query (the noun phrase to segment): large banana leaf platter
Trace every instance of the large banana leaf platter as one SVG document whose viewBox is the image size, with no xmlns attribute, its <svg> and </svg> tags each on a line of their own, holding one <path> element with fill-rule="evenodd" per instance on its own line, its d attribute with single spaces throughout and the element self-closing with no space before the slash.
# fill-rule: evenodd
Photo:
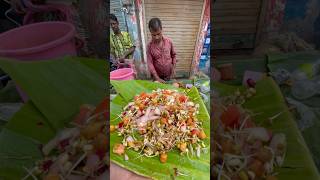
<svg viewBox="0 0 320 180">
<path fill-rule="evenodd" d="M 278 173 L 277 177 L 281 180 L 302 180 L 300 179 L 316 180 L 320 178 L 309 151 L 292 115 L 289 110 L 278 86 L 271 78 L 265 78 L 257 83 L 256 88 L 257 92 L 255 96 L 247 101 L 243 106 L 248 109 L 257 114 L 254 119 L 258 124 L 264 121 L 268 118 L 280 112 L 284 112 L 280 116 L 275 119 L 272 124 L 262 123 L 262 126 L 272 130 L 275 133 L 285 133 L 286 136 L 287 146 L 286 154 L 283 166 L 274 170 Z M 214 91 L 219 93 L 220 96 L 225 96 L 235 92 L 238 89 L 243 90 L 243 87 L 239 86 L 234 86 L 217 83 L 214 83 Z"/>
<path fill-rule="evenodd" d="M 192 101 L 200 105 L 198 117 L 203 123 L 203 127 L 208 138 L 205 140 L 205 144 L 208 148 L 207 153 L 202 153 L 200 158 L 190 156 L 189 159 L 186 155 L 182 155 L 176 150 L 170 151 L 168 154 L 168 159 L 166 163 L 160 163 L 158 156 L 150 158 L 148 157 L 137 158 L 141 155 L 133 150 L 125 150 L 130 160 L 126 161 L 123 156 L 112 153 L 113 146 L 117 143 L 121 143 L 123 137 L 119 137 L 117 133 L 110 133 L 110 160 L 114 163 L 138 174 L 144 176 L 154 179 L 170 179 L 174 178 L 179 179 L 209 179 L 210 177 L 210 124 L 210 118 L 207 110 L 196 87 L 194 87 L 188 90 L 182 89 L 177 89 L 179 91 L 184 91 Z M 175 89 L 173 86 L 166 84 L 154 83 L 154 82 L 138 80 L 132 80 L 128 81 L 110 81 L 117 93 L 117 95 L 110 104 L 110 125 L 116 125 L 120 122 L 118 116 L 126 105 L 137 95 L 143 92 L 150 92 L 159 88 L 162 89 Z M 185 175 L 176 176 L 175 173 L 175 169 Z"/>
</svg>

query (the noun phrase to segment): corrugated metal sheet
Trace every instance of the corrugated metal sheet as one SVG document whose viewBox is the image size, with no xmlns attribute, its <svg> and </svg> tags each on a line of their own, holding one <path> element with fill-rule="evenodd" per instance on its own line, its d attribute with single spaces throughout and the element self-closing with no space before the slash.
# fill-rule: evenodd
<svg viewBox="0 0 320 180">
<path fill-rule="evenodd" d="M 176 68 L 176 72 L 190 72 L 191 65 L 198 33 L 203 5 L 203 0 L 144 0 L 146 23 L 147 23 L 145 27 L 148 28 L 148 23 L 151 18 L 156 17 L 160 18 L 162 22 L 163 26 L 163 31 L 164 35 L 172 39 L 175 48 L 177 53 L 177 58 L 178 62 Z M 149 30 L 147 28 L 147 44 L 151 39 Z"/>
<path fill-rule="evenodd" d="M 233 49 L 250 48 L 254 48 L 255 34 L 256 36 L 259 17 L 261 6 L 261 0 L 216 0 L 213 5 L 213 38 L 213 49 Z"/>
<path fill-rule="evenodd" d="M 122 1 L 120 0 L 111 0 L 110 3 L 110 13 L 115 14 L 119 22 L 119 24 L 121 31 L 127 31 L 127 29 L 125 19 L 124 12 L 120 11 L 123 7 L 122 5 Z M 111 28 L 110 31 L 111 32 L 112 32 Z"/>
</svg>

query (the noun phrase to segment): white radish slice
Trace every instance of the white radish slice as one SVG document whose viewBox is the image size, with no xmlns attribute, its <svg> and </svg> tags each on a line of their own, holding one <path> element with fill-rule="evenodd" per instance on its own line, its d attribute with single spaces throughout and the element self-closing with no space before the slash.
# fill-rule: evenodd
<svg viewBox="0 0 320 180">
<path fill-rule="evenodd" d="M 250 134 L 249 135 L 248 139 L 260 140 L 264 142 L 267 142 L 270 138 L 268 132 L 265 128 L 259 127 L 256 127 L 252 128 L 246 128 L 245 131 L 246 131 Z"/>
</svg>

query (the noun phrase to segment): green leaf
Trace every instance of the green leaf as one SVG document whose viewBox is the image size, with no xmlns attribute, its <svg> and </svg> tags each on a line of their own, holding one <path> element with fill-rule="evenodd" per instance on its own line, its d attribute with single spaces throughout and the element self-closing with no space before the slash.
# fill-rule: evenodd
<svg viewBox="0 0 320 180">
<path fill-rule="evenodd" d="M 18 133 L 27 137 L 29 137 L 39 141 L 40 142 L 45 143 L 49 141 L 54 136 L 56 132 L 53 127 L 52 127 L 48 121 L 34 105 L 29 101 L 17 112 L 5 127 L 10 130 Z"/>
<path fill-rule="evenodd" d="M 129 157 L 129 161 L 125 161 L 123 157 L 112 153 L 112 149 L 115 143 L 121 143 L 123 137 L 119 137 L 116 133 L 110 133 L 110 157 L 111 161 L 121 166 L 138 174 L 156 179 L 170 179 L 170 176 L 174 174 L 174 168 L 176 168 L 182 173 L 190 175 L 186 176 L 178 176 L 177 179 L 192 179 L 192 177 L 196 177 L 198 179 L 210 179 L 210 138 L 206 139 L 205 143 L 208 147 L 208 153 L 202 154 L 200 158 L 192 157 L 189 159 L 185 156 L 181 156 L 179 152 L 175 150 L 169 153 L 168 154 L 168 161 L 164 164 L 160 163 L 159 157 L 148 158 L 144 157 L 138 158 L 139 154 L 132 150 L 127 150 L 126 152 Z M 135 80 L 137 81 L 113 81 L 111 82 L 118 94 L 110 104 L 111 111 L 110 118 L 110 124 L 115 125 L 119 123 L 119 119 L 116 119 L 122 111 L 123 107 L 129 103 L 134 97 L 134 96 L 143 92 L 151 92 L 151 91 L 159 88 L 166 89 L 177 89 L 170 85 L 155 83 L 147 81 Z M 206 134 L 210 137 L 210 117 L 200 96 L 198 91 L 195 87 L 190 90 L 187 90 L 186 93 L 194 102 L 200 105 L 199 115 L 198 116 L 199 120 L 203 121 L 203 126 Z"/>
<path fill-rule="evenodd" d="M 71 118 L 79 109 L 80 105 L 85 104 L 97 105 L 106 95 L 106 85 L 108 77 L 106 72 L 101 72 L 106 62 L 91 59 L 72 58 L 68 57 L 63 59 L 46 61 L 32 62 L 23 62 L 5 59 L 0 59 L 0 67 L 4 69 L 11 77 L 16 82 L 27 92 L 30 99 L 9 121 L 0 134 L 0 179 L 21 179 L 26 173 L 22 166 L 31 167 L 36 160 L 41 158 L 41 152 L 37 145 L 48 142 L 55 134 L 55 132 L 63 127 L 65 122 L 69 122 Z"/>
<path fill-rule="evenodd" d="M 270 77 L 258 82 L 256 87 L 257 93 L 254 97 L 246 102 L 243 106 L 256 113 L 263 113 L 254 117 L 257 124 L 262 123 L 266 128 L 270 128 L 275 134 L 280 132 L 285 134 L 287 139 L 287 150 L 285 159 L 283 167 L 277 169 L 277 172 L 279 172 L 278 178 L 281 180 L 288 180 L 286 179 L 295 180 L 307 179 L 310 180 L 318 180 L 320 177 L 304 140 L 296 124 L 292 115 L 288 109 L 285 102 L 280 90 L 274 81 Z M 217 84 L 218 86 L 219 92 L 223 92 L 226 90 L 230 93 L 232 89 L 235 90 L 240 87 Z M 264 123 L 266 119 L 282 111 L 285 111 L 279 117 L 274 120 L 272 125 L 267 125 Z"/>
<path fill-rule="evenodd" d="M 42 158 L 40 149 L 39 148 L 39 143 L 31 139 L 13 132 L 7 129 L 3 129 L 0 134 L 0 179 L 20 179 L 27 173 L 22 167 L 29 168 L 33 166 L 34 162 Z"/>
<path fill-rule="evenodd" d="M 34 104 L 55 128 L 61 128 L 78 110 L 80 105 L 86 103 L 95 105 L 101 101 L 106 95 L 106 88 L 107 78 L 96 72 L 93 69 L 86 66 L 70 57 L 62 59 L 31 62 L 25 62 L 6 59 L 0 59 L 0 67 L 9 74 L 12 79 L 26 92 Z"/>
<path fill-rule="evenodd" d="M 108 77 L 109 67 L 106 62 L 105 60 L 85 58 L 79 57 L 75 58 L 72 59 L 76 59 L 74 60 L 81 62 L 82 64 L 87 66 L 89 68 L 98 73 L 103 77 L 107 78 Z"/>
</svg>

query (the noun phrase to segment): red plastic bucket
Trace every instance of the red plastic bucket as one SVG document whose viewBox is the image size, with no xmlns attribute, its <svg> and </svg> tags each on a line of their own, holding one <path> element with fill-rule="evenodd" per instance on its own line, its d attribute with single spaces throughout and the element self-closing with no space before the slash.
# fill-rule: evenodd
<svg viewBox="0 0 320 180">
<path fill-rule="evenodd" d="M 134 78 L 134 70 L 131 68 L 123 68 L 115 70 L 111 72 L 110 73 L 110 79 L 113 80 L 133 80 Z"/>
<path fill-rule="evenodd" d="M 77 55 L 77 48 L 75 37 L 75 28 L 72 24 L 64 22 L 53 21 L 51 22 L 46 22 L 36 23 L 19 27 L 0 34 L 0 57 L 5 57 L 25 61 L 34 61 L 52 59 L 64 56 L 73 56 Z M 20 95 L 25 102 L 28 99 L 25 93 L 17 86 Z M 81 46 L 81 42 L 79 46 Z"/>
</svg>

